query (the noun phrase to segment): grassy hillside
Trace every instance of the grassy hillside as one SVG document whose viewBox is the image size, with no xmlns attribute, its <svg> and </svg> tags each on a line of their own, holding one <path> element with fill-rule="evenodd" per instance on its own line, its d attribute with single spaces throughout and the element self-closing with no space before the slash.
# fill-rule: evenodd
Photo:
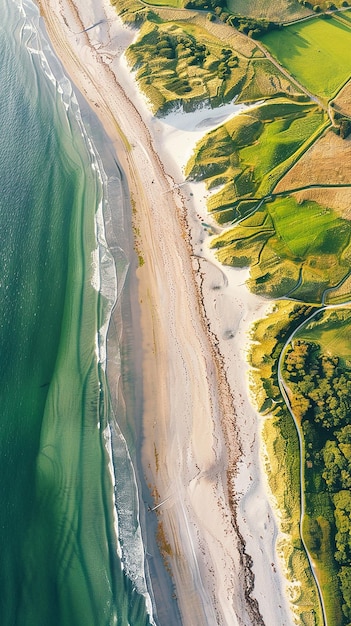
<svg viewBox="0 0 351 626">
<path fill-rule="evenodd" d="M 324 19 L 320 18 L 284 27 L 282 30 L 272 32 L 262 37 L 262 42 L 279 62 L 288 69 L 290 73 L 314 94 L 326 99 L 332 98 L 351 75 L 351 25 L 332 17 L 331 19 Z"/>
<path fill-rule="evenodd" d="M 273 2 L 270 0 L 228 0 L 227 3 L 228 9 L 234 13 L 255 18 L 263 18 L 265 17 L 271 20 L 282 21 L 292 20 L 301 18 L 311 14 L 312 13 L 311 9 L 305 7 L 297 0 L 276 0 Z"/>
<path fill-rule="evenodd" d="M 349 275 L 351 258 L 351 222 L 340 218 L 334 211 L 323 208 L 316 203 L 305 201 L 299 205 L 292 197 L 282 197 L 263 204 L 254 214 L 212 240 L 212 246 L 218 249 L 218 257 L 222 263 L 237 266 L 250 266 L 249 287 L 258 294 L 274 298 L 278 298 L 289 295 L 295 299 L 312 303 L 321 303 L 325 290 L 335 287 Z"/>
<path fill-rule="evenodd" d="M 140 34 L 136 42 L 128 48 L 126 55 L 128 62 L 135 71 L 139 85 L 149 100 L 152 110 L 158 114 L 164 114 L 181 104 L 188 110 L 194 109 L 201 102 L 208 102 L 213 107 L 232 100 L 239 95 L 239 100 L 250 101 L 286 93 L 298 98 L 301 92 L 266 59 L 255 56 L 247 57 L 247 52 L 242 51 L 239 37 L 237 49 L 229 45 L 225 46 L 207 30 L 196 25 L 183 22 L 166 22 L 148 19 L 141 27 Z"/>
<path fill-rule="evenodd" d="M 219 222 L 233 220 L 244 215 L 246 210 L 250 211 L 252 204 L 245 203 L 243 211 L 243 200 L 258 200 L 270 194 L 276 183 L 303 153 L 325 126 L 327 117 L 316 105 L 308 103 L 298 103 L 282 99 L 278 99 L 240 114 L 210 133 L 198 144 L 192 157 L 186 166 L 186 174 L 190 179 L 205 180 L 210 189 L 222 184 L 221 189 L 213 194 L 208 201 L 208 207 Z"/>
</svg>

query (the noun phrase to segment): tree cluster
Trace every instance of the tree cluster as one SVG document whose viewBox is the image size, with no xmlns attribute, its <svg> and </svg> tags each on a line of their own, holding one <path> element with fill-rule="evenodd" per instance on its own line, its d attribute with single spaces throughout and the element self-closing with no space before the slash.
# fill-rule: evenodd
<svg viewBox="0 0 351 626">
<path fill-rule="evenodd" d="M 323 481 L 322 490 L 328 493 L 334 506 L 335 534 L 335 560 L 339 566 L 338 572 L 340 587 L 344 601 L 342 608 L 345 618 L 351 621 L 351 369 L 338 358 L 322 354 L 319 344 L 297 340 L 289 347 L 284 364 L 284 376 L 289 393 L 292 409 L 297 420 L 301 422 L 305 441 L 306 459 L 313 459 L 320 469 Z"/>
<path fill-rule="evenodd" d="M 185 8 L 199 10 L 210 10 L 214 11 L 218 7 L 226 7 L 226 0 L 187 0 L 184 5 Z"/>
<path fill-rule="evenodd" d="M 159 55 L 169 59 L 175 59 L 182 55 L 187 55 L 189 59 L 189 65 L 202 65 L 209 52 L 204 44 L 200 44 L 189 37 L 183 36 L 173 36 L 167 33 L 159 32 L 158 39 L 155 47 Z"/>
<path fill-rule="evenodd" d="M 289 350 L 285 360 L 285 375 L 287 383 L 293 389 L 292 404 L 295 415 L 299 420 L 308 419 L 330 431 L 351 421 L 351 370 L 344 369 L 341 365 L 338 358 L 320 354 L 320 347 L 314 343 L 297 340 Z"/>
<path fill-rule="evenodd" d="M 322 9 L 318 1 L 320 2 L 322 0 L 317 0 L 317 3 L 312 0 L 298 0 L 300 4 L 307 8 L 319 13 Z M 328 1 L 325 6 L 325 10 L 330 11 L 337 10 L 337 7 L 338 8 L 334 2 Z M 347 0 L 343 0 L 341 4 L 342 7 L 347 7 L 349 6 L 349 2 Z M 324 1 L 323 4 L 324 6 Z"/>
<path fill-rule="evenodd" d="M 342 139 L 346 138 L 350 135 L 351 131 L 351 119 L 342 115 L 341 113 L 335 112 L 334 115 L 335 132 L 340 135 Z"/>
<path fill-rule="evenodd" d="M 216 16 L 222 21 L 229 24 L 243 33 L 253 38 L 257 38 L 261 35 L 271 30 L 279 28 L 280 24 L 264 19 L 257 19 L 234 14 L 229 11 L 226 4 L 226 0 L 187 0 L 184 6 L 189 9 L 213 11 Z"/>
<path fill-rule="evenodd" d="M 259 19 L 236 15 L 228 12 L 227 10 L 224 10 L 220 7 L 216 7 L 215 12 L 220 20 L 235 28 L 240 32 L 253 38 L 257 38 L 262 35 L 272 30 L 275 30 L 281 27 L 281 25 L 263 18 Z"/>
</svg>

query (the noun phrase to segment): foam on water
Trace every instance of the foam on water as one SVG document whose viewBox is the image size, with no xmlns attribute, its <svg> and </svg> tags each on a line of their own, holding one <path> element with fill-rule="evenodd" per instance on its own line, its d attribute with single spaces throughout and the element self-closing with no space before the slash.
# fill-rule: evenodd
<svg viewBox="0 0 351 626">
<path fill-rule="evenodd" d="M 91 256 L 91 284 L 100 295 L 103 301 L 102 314 L 96 336 L 96 358 L 105 372 L 107 356 L 106 343 L 111 314 L 124 288 L 129 262 L 122 246 L 119 250 L 119 262 L 117 267 L 106 242 L 104 214 L 112 209 L 109 205 L 109 189 L 114 189 L 114 195 L 118 196 L 116 189 L 120 183 L 118 177 L 108 178 L 105 172 L 102 159 L 95 147 L 93 139 L 88 135 L 82 119 L 80 108 L 71 83 L 64 73 L 61 65 L 53 53 L 40 28 L 40 17 L 38 9 L 31 0 L 10 0 L 18 9 L 21 21 L 20 34 L 21 41 L 36 64 L 55 88 L 58 102 L 65 110 L 68 129 L 72 131 L 72 115 L 77 124 L 90 157 L 90 165 L 97 178 L 100 197 L 95 215 L 95 225 L 96 247 Z M 117 420 L 111 413 L 110 420 L 113 425 L 113 436 L 110 423 L 102 433 L 110 460 L 111 479 L 114 486 L 114 525 L 119 553 L 123 568 L 134 584 L 138 592 L 144 596 L 151 623 L 155 623 L 152 616 L 152 603 L 146 580 L 145 569 L 145 552 L 139 520 L 139 505 L 135 472 L 125 439 L 119 428 Z"/>
</svg>

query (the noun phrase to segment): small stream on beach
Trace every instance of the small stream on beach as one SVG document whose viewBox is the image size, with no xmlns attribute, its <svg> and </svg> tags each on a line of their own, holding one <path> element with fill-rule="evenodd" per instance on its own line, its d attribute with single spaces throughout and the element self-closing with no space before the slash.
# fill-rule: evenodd
<svg viewBox="0 0 351 626">
<path fill-rule="evenodd" d="M 120 424 L 126 429 L 133 390 L 132 370 L 122 364 L 121 350 L 131 349 L 122 319 L 130 257 L 130 225 L 125 217 L 125 194 L 119 167 L 94 115 L 77 98 L 40 29 L 39 11 L 30 0 L 0 0 L 2 19 L 0 30 L 1 65 L 0 100 L 1 141 L 0 146 L 0 203 L 1 255 L 0 341 L 1 421 L 0 450 L 0 509 L 1 581 L 0 622 L 5 626 L 109 626 L 113 624 L 143 626 L 154 622 L 145 569 L 136 478 L 133 463 L 136 444 L 135 423 L 122 434 Z M 106 361 L 111 362 L 110 378 L 114 377 L 115 390 L 111 397 L 107 382 Z M 109 249 L 106 244 L 105 221 L 110 227 Z M 112 336 L 106 335 L 113 310 Z"/>
</svg>

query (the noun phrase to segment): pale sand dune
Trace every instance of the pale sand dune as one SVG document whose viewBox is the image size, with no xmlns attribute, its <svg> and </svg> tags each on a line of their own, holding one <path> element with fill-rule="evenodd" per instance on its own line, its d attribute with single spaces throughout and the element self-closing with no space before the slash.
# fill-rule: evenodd
<svg viewBox="0 0 351 626">
<path fill-rule="evenodd" d="M 170 560 L 184 626 L 223 625 L 227 626 L 264 624 L 286 626 L 292 623 L 284 592 L 284 581 L 277 564 L 274 544 L 277 531 L 261 469 L 259 446 L 259 420 L 249 401 L 246 357 L 249 324 L 265 313 L 267 303 L 249 294 L 244 286 L 245 272 L 221 268 L 207 246 L 207 233 L 200 221 L 210 222 L 205 211 L 204 185 L 185 185 L 179 190 L 173 186 L 184 182 L 181 171 L 198 135 L 206 131 L 206 120 L 214 116 L 217 123 L 235 109 L 226 107 L 216 112 L 204 110 L 185 120 L 189 130 L 176 130 L 186 117 L 173 115 L 164 122 L 152 119 L 126 68 L 121 52 L 136 34 L 121 25 L 112 8 L 103 0 L 61 0 L 41 0 L 40 4 L 52 42 L 71 77 L 96 111 L 115 144 L 119 160 L 127 176 L 136 210 L 135 221 L 139 231 L 138 244 L 145 263 L 138 271 L 143 340 L 144 426 L 145 441 L 143 459 L 148 482 L 154 487 L 158 502 L 166 501 L 159 509 L 159 517 L 172 552 Z M 110 20 L 84 33 L 80 31 L 104 18 L 105 13 Z M 253 561 L 253 580 L 244 551 L 245 543 L 247 553 Z M 186 218 L 191 227 L 191 246 L 189 238 Z M 145 124 L 132 102 L 143 115 Z"/>
</svg>

